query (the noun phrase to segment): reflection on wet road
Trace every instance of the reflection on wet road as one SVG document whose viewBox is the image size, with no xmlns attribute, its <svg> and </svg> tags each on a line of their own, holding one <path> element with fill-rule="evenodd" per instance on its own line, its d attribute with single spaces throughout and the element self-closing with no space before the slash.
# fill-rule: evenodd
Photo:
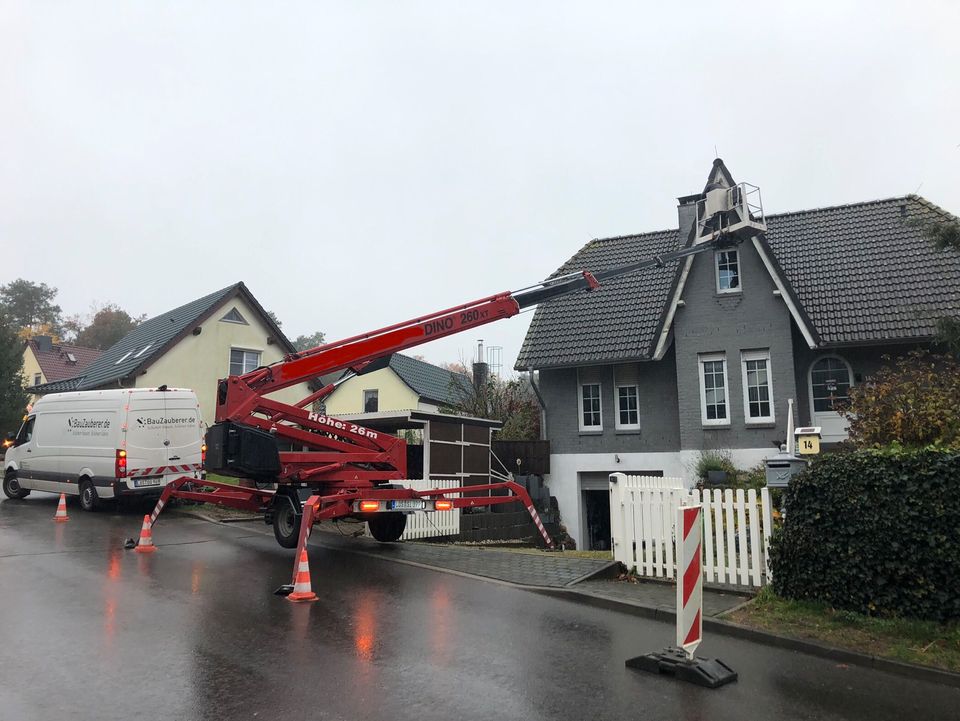
<svg viewBox="0 0 960 721">
<path fill-rule="evenodd" d="M 714 692 L 626 670 L 623 659 L 670 644 L 673 629 L 668 625 L 533 594 L 506 586 L 417 568 L 321 547 L 310 549 L 312 578 L 319 602 L 295 605 L 271 592 L 290 578 L 291 552 L 279 548 L 262 524 L 219 526 L 175 514 L 163 517 L 154 531 L 159 552 L 144 556 L 121 549 L 123 541 L 140 527 L 136 514 L 71 512 L 68 524 L 53 524 L 54 497 L 36 494 L 22 502 L 0 502 L 0 720 L 118 719 L 144 721 L 155 719 L 553 719 L 819 719 L 956 718 L 960 691 L 728 639 L 708 637 L 701 651 L 722 658 L 740 672 L 741 682 Z"/>
</svg>

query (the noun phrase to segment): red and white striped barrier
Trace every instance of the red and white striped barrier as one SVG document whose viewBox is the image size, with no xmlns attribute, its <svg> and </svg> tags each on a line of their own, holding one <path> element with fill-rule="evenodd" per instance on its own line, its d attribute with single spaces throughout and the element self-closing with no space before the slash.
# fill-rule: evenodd
<svg viewBox="0 0 960 721">
<path fill-rule="evenodd" d="M 677 611 L 676 617 L 677 633 L 677 646 L 683 649 L 688 659 L 693 659 L 695 651 L 702 639 L 702 505 L 680 507 L 677 511 L 678 554 Z"/>
<path fill-rule="evenodd" d="M 702 505 L 683 505 L 677 510 L 676 525 L 676 554 L 678 566 L 676 630 L 677 645 L 659 652 L 651 653 L 626 660 L 627 667 L 659 674 L 664 674 L 708 688 L 717 688 L 738 679 L 738 674 L 720 660 L 697 657 L 693 654 L 702 641 L 703 631 L 702 604 Z"/>
<path fill-rule="evenodd" d="M 202 464 L 184 464 L 182 465 L 172 465 L 129 470 L 126 475 L 131 478 L 155 475 L 162 475 L 170 473 L 187 473 L 202 469 Z"/>
</svg>

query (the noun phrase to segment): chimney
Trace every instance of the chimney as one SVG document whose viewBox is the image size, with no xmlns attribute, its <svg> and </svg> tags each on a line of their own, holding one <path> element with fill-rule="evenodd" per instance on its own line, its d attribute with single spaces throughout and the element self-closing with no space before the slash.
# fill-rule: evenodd
<svg viewBox="0 0 960 721">
<path fill-rule="evenodd" d="M 33 339 L 36 344 L 38 352 L 49 353 L 47 352 L 52 352 L 52 337 L 47 335 L 37 335 Z"/>
<path fill-rule="evenodd" d="M 679 230 L 679 234 L 681 246 L 686 245 L 690 233 L 696 222 L 697 206 L 697 202 L 704 197 L 700 194 L 695 194 L 678 198 L 679 203 L 678 208 Z"/>
<path fill-rule="evenodd" d="M 473 371 L 473 377 L 474 385 L 478 392 L 485 388 L 489 375 L 489 366 L 484 360 L 484 356 L 483 339 L 478 340 L 477 358 L 472 367 Z"/>
</svg>

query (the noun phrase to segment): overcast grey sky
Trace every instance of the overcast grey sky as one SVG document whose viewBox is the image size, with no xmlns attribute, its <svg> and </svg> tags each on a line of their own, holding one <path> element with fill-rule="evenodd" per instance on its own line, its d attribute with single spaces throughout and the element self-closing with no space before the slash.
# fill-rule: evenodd
<svg viewBox="0 0 960 721">
<path fill-rule="evenodd" d="M 716 147 L 737 179 L 760 184 L 768 213 L 918 193 L 960 215 L 960 2 L 951 1 L 758 3 L 370 2 L 177 2 L 0 0 L 0 284 L 20 277 L 57 286 L 65 313 L 85 312 L 93 301 L 113 301 L 133 314 L 156 314 L 242 279 L 291 336 L 323 329 L 332 340 L 544 278 L 592 238 L 676 227 L 676 197 L 701 190 Z M 504 347 L 504 365 L 512 366 L 531 316 L 527 314 L 414 350 L 435 362 L 468 357 L 477 336 Z"/>
</svg>

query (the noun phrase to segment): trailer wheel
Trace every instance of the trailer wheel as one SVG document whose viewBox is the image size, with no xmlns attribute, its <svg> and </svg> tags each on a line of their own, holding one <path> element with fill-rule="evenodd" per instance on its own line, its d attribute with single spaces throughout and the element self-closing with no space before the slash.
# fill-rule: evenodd
<svg viewBox="0 0 960 721">
<path fill-rule="evenodd" d="M 302 513 L 302 507 L 298 496 L 291 494 L 278 492 L 275 497 L 272 509 L 272 524 L 276 540 L 281 547 L 293 549 L 298 546 Z"/>
<path fill-rule="evenodd" d="M 99 497 L 93 484 L 89 478 L 83 478 L 78 485 L 79 493 L 79 500 L 81 509 L 87 512 L 95 511 L 99 506 Z"/>
<path fill-rule="evenodd" d="M 10 470 L 5 473 L 3 484 L 3 491 L 6 496 L 11 499 L 22 499 L 26 497 L 30 494 L 30 490 L 21 487 L 17 478 L 15 471 Z"/>
<path fill-rule="evenodd" d="M 379 542 L 394 542 L 398 540 L 404 532 L 407 518 L 404 513 L 396 512 L 391 512 L 387 513 L 378 513 L 370 516 L 367 521 L 371 535 Z"/>
</svg>

